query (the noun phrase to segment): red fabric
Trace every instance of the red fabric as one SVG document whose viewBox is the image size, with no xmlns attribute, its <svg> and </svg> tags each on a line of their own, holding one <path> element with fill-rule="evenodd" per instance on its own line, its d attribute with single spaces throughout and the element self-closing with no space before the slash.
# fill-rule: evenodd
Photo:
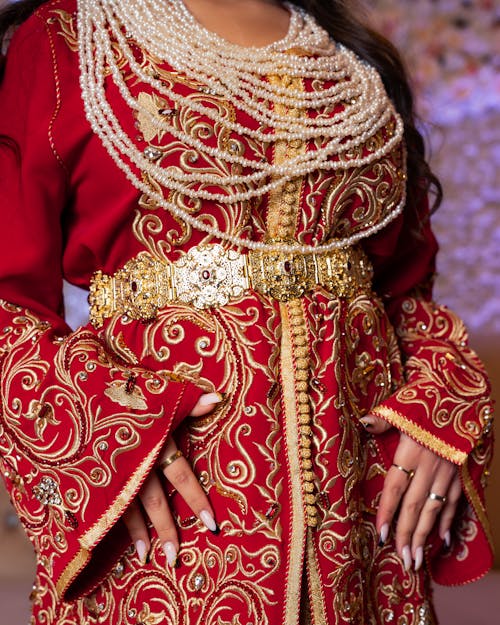
<svg viewBox="0 0 500 625">
<path fill-rule="evenodd" d="M 321 288 L 286 306 L 252 291 L 218 310 L 201 311 L 179 304 L 167 306 L 151 324 L 114 317 L 99 331 L 88 325 L 72 333 L 62 318 L 61 279 L 86 288 L 95 269 L 111 274 L 142 250 L 172 260 L 205 239 L 141 197 L 112 161 L 85 119 L 79 90 L 73 0 L 51 0 L 19 30 L 12 43 L 0 95 L 0 133 L 14 141 L 20 153 L 3 143 L 0 154 L 0 205 L 5 216 L 0 278 L 2 343 L 0 449 L 11 497 L 37 551 L 39 565 L 33 612 L 48 624 L 137 622 L 183 624 L 227 622 L 289 624 L 290 614 L 297 614 L 302 593 L 329 623 L 380 623 L 422 610 L 433 623 L 426 570 L 404 572 L 391 539 L 380 549 L 374 525 L 378 497 L 399 435 L 396 429 L 375 440 L 358 425 L 359 417 L 374 409 L 422 443 L 460 465 L 467 496 L 455 525 L 451 552 L 445 553 L 436 535 L 429 543 L 428 568 L 438 581 L 455 584 L 479 577 L 491 564 L 481 484 L 491 455 L 488 388 L 481 366 L 467 346 L 465 331 L 456 316 L 432 304 L 428 277 L 434 270 L 436 244 L 427 221 L 418 237 L 404 216 L 362 243 L 375 268 L 375 293 L 340 301 Z M 142 568 L 132 548 L 123 554 L 128 539 L 118 519 L 150 470 L 168 433 L 172 432 L 209 493 L 222 532 L 215 537 L 205 531 L 176 492 L 168 492 L 181 537 L 180 569 L 169 569 L 157 540 L 148 564 Z M 396 202 L 402 150 L 396 150 L 377 166 L 318 174 L 301 180 L 294 237 L 306 243 L 354 233 L 383 218 Z M 196 210 L 214 223 L 263 239 L 274 204 L 269 196 L 260 204 L 225 206 L 207 203 Z M 161 163 L 179 165 L 185 150 L 170 137 L 144 137 L 144 130 L 109 86 L 121 122 L 142 147 L 158 145 L 165 150 Z M 227 401 L 208 419 L 186 419 L 201 390 L 223 390 Z M 309 482 L 317 488 L 318 530 L 306 529 Z M 275 158 L 268 146 L 240 142 L 245 154 Z M 300 421 L 305 400 L 312 410 L 311 436 L 305 434 Z M 43 479 L 55 482 L 52 502 L 41 503 Z M 312 441 L 311 483 L 306 472 L 304 439 Z M 179 81 L 179 91 L 200 97 L 199 86 Z M 132 84 L 134 95 L 152 93 L 149 86 Z M 211 141 L 240 141 L 239 137 L 219 137 L 215 128 Z M 196 156 L 195 167 L 219 167 Z M 231 104 L 202 97 L 231 112 Z M 384 128 L 377 140 L 387 142 L 391 128 Z M 142 64 L 154 62 L 137 49 Z M 176 78 L 162 65 L 164 80 Z M 205 123 L 180 117 L 177 123 Z M 451 415 L 452 423 L 443 423 L 443 413 Z M 304 565 L 308 581 L 301 587 Z"/>
</svg>

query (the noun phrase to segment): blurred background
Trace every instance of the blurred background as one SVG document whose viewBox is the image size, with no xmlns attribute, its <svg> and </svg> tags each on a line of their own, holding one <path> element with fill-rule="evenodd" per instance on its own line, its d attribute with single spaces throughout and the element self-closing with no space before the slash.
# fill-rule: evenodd
<svg viewBox="0 0 500 625">
<path fill-rule="evenodd" d="M 500 400 L 500 60 L 500 0 L 364 0 L 370 20 L 400 48 L 412 73 L 423 130 L 428 139 L 432 163 L 444 186 L 445 201 L 432 220 L 441 245 L 436 299 L 461 314 L 470 331 L 471 343 L 490 370 L 495 397 Z M 4 492 L 0 486 L 0 625 L 16 625 L 28 622 L 29 608 L 28 598 L 33 571 L 33 559 L 30 546 L 19 527 Z M 500 571 L 494 571 L 483 580 L 460 589 L 436 588 L 436 601 L 441 625 L 485 625 L 497 622 L 500 611 Z M 497 548 L 496 567 L 500 570 L 500 454 L 497 454 L 491 472 L 488 503 Z"/>
</svg>

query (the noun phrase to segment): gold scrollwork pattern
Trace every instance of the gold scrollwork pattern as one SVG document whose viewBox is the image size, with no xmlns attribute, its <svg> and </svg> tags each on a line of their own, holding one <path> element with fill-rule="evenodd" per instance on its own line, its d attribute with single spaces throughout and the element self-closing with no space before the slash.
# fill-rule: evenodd
<svg viewBox="0 0 500 625">
<path fill-rule="evenodd" d="M 0 450 L 4 477 L 19 515 L 38 553 L 38 572 L 33 594 L 33 622 L 49 625 L 95 624 L 154 625 L 327 625 L 433 625 L 436 621 L 429 597 L 429 575 L 453 584 L 482 575 L 487 565 L 487 523 L 480 486 L 486 481 L 491 453 L 492 410 L 483 370 L 468 346 L 464 326 L 448 311 L 414 296 L 382 299 L 369 288 L 334 294 L 328 284 L 316 283 L 306 292 L 290 292 L 278 302 L 266 290 L 242 289 L 222 304 L 200 309 L 175 299 L 156 307 L 153 314 L 116 314 L 102 319 L 102 327 L 60 332 L 27 311 L 7 302 L 1 303 L 0 356 Z M 194 201 L 169 189 L 154 189 L 216 227 L 258 240 L 292 240 L 308 246 L 364 232 L 386 218 L 403 196 L 405 181 L 403 145 L 363 168 L 351 167 L 350 158 L 377 152 L 395 131 L 391 121 L 334 170 L 295 178 L 259 201 L 224 203 Z M 360 427 L 359 417 L 374 411 L 433 450 L 459 464 L 465 493 L 449 553 L 442 553 L 440 540 L 432 539 L 421 571 L 406 571 L 396 553 L 392 530 L 385 546 L 380 547 L 374 521 L 384 478 L 400 434 L 394 428 L 376 439 Z M 189 109 L 177 106 L 147 84 L 133 83 L 125 58 L 116 50 L 121 72 L 146 113 L 123 112 L 123 122 L 150 162 L 187 173 L 201 170 L 214 176 L 240 173 L 236 164 L 194 152 L 176 138 L 181 130 L 219 149 L 264 162 L 281 163 L 319 147 L 321 140 L 268 143 L 237 136 Z M 119 519 L 153 469 L 165 440 L 171 433 L 208 494 L 221 532 L 210 533 L 167 480 L 164 485 L 181 541 L 177 568 L 169 567 L 154 528 L 148 563 L 142 565 Z M 115 240 L 99 249 L 99 241 L 78 240 L 110 265 L 87 268 L 111 275 L 141 253 L 156 263 L 176 263 L 194 247 L 220 243 L 186 225 L 155 204 L 147 194 L 132 193 L 125 180 L 114 188 L 116 207 L 98 184 L 86 200 L 108 217 L 116 210 Z M 50 33 L 60 76 L 74 75 L 78 68 L 74 0 L 49 0 L 36 13 Z M 71 112 L 72 128 L 59 122 L 68 119 L 67 102 L 75 100 L 74 86 L 56 78 L 59 108 L 50 128 L 61 157 L 80 163 L 82 140 L 102 151 L 80 109 Z M 238 108 L 131 43 L 137 61 L 148 73 L 183 95 L 218 110 L 219 115 L 237 121 Z M 203 391 L 224 394 L 214 411 L 201 417 L 188 416 Z M 270 76 L 269 81 L 312 91 L 332 86 L 326 80 L 297 83 L 295 78 Z M 342 112 L 343 103 L 334 103 L 317 114 L 329 119 Z M 103 181 L 117 172 L 111 159 L 102 160 Z M 68 254 L 64 265 L 71 276 L 81 273 Z M 69 147 L 73 126 L 79 138 L 75 156 Z M 168 122 L 161 132 L 150 118 Z M 372 239 L 361 242 L 368 257 Z M 154 184 L 144 171 L 144 183 Z M 376 253 L 368 261 L 376 268 Z M 411 262 L 422 262 L 417 252 Z"/>
</svg>

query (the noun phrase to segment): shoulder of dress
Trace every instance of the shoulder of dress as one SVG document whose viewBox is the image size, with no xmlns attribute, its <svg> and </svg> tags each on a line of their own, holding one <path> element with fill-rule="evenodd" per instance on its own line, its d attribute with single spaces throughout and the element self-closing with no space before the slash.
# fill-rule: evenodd
<svg viewBox="0 0 500 625">
<path fill-rule="evenodd" d="M 24 44 L 33 50 L 35 55 L 40 52 L 36 42 L 32 39 L 45 39 L 50 26 L 60 23 L 65 25 L 63 31 L 72 33 L 72 38 L 76 43 L 76 0 L 49 0 L 36 9 L 22 24 L 13 30 L 11 38 L 13 42 L 8 44 L 7 48 L 7 52 L 15 45 Z"/>
<path fill-rule="evenodd" d="M 52 54 L 60 61 L 65 54 L 60 54 L 64 48 L 70 53 L 71 58 L 78 49 L 77 24 L 77 5 L 76 0 L 50 0 L 40 6 L 35 12 L 31 19 L 37 20 L 40 28 L 42 28 L 46 31 L 50 40 L 50 46 L 52 50 Z"/>
<path fill-rule="evenodd" d="M 49 0 L 43 3 L 34 13 L 37 17 L 43 20 L 50 19 L 54 12 L 60 11 L 76 16 L 77 4 L 76 0 Z"/>
</svg>

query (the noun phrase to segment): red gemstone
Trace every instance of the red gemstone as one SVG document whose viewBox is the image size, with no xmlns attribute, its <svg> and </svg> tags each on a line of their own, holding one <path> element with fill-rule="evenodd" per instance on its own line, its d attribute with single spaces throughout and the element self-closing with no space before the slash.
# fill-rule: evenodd
<svg viewBox="0 0 500 625">
<path fill-rule="evenodd" d="M 285 261 L 283 265 L 284 269 L 284 270 L 287 274 L 291 273 L 292 269 L 292 265 L 291 261 L 287 260 L 288 261 Z"/>
<path fill-rule="evenodd" d="M 203 270 L 202 273 L 202 277 L 204 280 L 208 280 L 210 277 L 210 271 L 208 270 Z"/>
</svg>

